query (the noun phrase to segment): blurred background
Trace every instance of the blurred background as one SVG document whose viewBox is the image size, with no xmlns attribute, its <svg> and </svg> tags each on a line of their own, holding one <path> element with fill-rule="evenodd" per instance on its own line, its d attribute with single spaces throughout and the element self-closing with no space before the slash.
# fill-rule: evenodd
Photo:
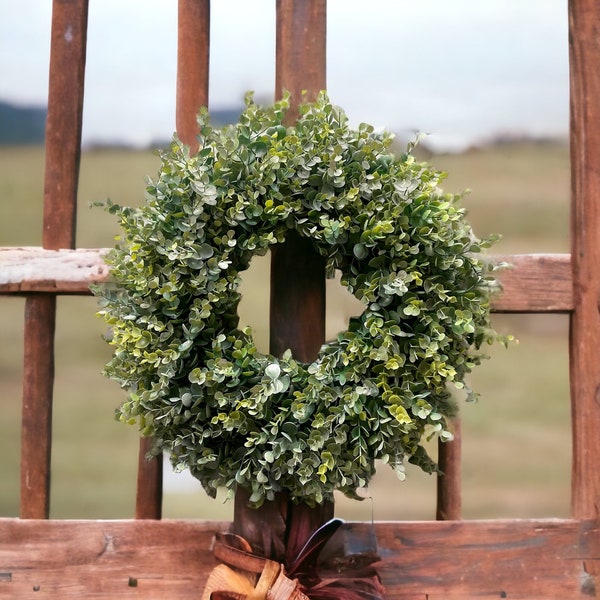
<svg viewBox="0 0 600 600">
<path fill-rule="evenodd" d="M 425 1 L 372 0 L 367 6 L 358 0 L 328 1 L 328 91 L 332 100 L 345 108 L 352 122 L 366 121 L 396 132 L 399 149 L 418 132 L 425 134 L 418 155 L 449 174 L 443 187 L 452 193 L 470 189 L 463 201 L 478 236 L 499 233 L 504 237 L 493 253 L 569 252 L 569 198 L 567 1 L 559 0 Z M 520 343 L 491 349 L 491 358 L 472 375 L 472 384 L 481 394 L 480 403 L 463 405 L 463 505 L 465 518 L 566 517 L 569 513 L 571 443 L 568 377 L 568 317 L 560 315 L 495 315 L 496 328 L 515 335 Z M 89 204 L 109 198 L 124 205 L 142 202 L 146 178 L 156 174 L 159 163 L 153 149 L 166 145 L 175 127 L 176 3 L 165 0 L 90 0 L 82 162 L 79 193 L 77 246 L 112 247 L 117 230 L 115 219 Z M 133 516 L 138 442 L 136 429 L 114 421 L 114 408 L 124 399 L 120 389 L 100 375 L 111 349 L 101 340 L 105 325 L 97 318 L 95 298 L 61 297 L 58 304 L 51 512 L 52 518 L 117 518 Z M 51 3 L 0 1 L 0 246 L 41 245 L 44 163 L 43 142 L 48 73 Z M 253 88 L 261 101 L 273 100 L 275 3 L 265 0 L 220 0 L 212 5 L 210 108 L 216 123 L 238 118 L 244 92 Z M 0 296 L 0 516 L 18 516 L 23 299 Z M 399 482 L 388 468 L 382 466 L 362 503 L 340 498 L 336 509 L 342 517 L 364 519 L 431 519 L 435 511 L 435 478 L 408 467 L 407 481 Z M 164 517 L 230 518 L 232 504 L 209 500 L 187 474 L 173 474 L 166 465 Z M 268 257 L 255 261 L 243 280 L 241 320 L 255 328 L 259 346 L 266 350 L 268 335 Z M 327 337 L 345 328 L 358 304 L 333 280 L 328 287 Z"/>
</svg>

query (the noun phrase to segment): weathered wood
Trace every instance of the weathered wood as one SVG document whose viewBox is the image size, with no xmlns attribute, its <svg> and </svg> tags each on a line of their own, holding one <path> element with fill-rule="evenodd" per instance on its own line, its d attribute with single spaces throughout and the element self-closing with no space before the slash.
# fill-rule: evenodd
<svg viewBox="0 0 600 600">
<path fill-rule="evenodd" d="M 49 517 L 52 425 L 52 391 L 54 379 L 54 354 L 53 350 L 55 326 L 56 296 L 43 294 L 27 298 L 25 306 L 25 325 L 22 416 L 20 502 L 20 517 L 26 519 L 42 519 Z"/>
<path fill-rule="evenodd" d="M 462 481 L 461 477 L 462 469 L 461 459 L 462 449 L 461 423 L 459 418 L 453 418 L 451 423 L 454 440 L 446 442 L 438 441 L 438 465 L 441 473 L 438 477 L 437 488 L 436 519 L 441 520 L 457 520 L 461 518 L 462 512 Z"/>
<path fill-rule="evenodd" d="M 375 523 L 381 557 L 380 571 L 389 599 L 409 598 L 438 599 L 503 598 L 525 600 L 560 600 L 592 597 L 598 584 L 589 572 L 600 560 L 600 533 L 597 522 L 560 520 L 462 521 Z M 199 598 L 208 573 L 215 564 L 210 549 L 213 533 L 228 529 L 229 523 L 194 521 L 22 521 L 14 519 L 0 519 L 0 598 L 145 598 Z M 353 525 L 359 533 L 370 524 Z"/>
<path fill-rule="evenodd" d="M 37 247 L 11 248 L 10 247 L 0 248 L 0 293 L 25 293 L 90 294 L 90 284 L 106 281 L 110 271 L 102 258 L 108 250 L 99 249 L 76 249 L 47 250 Z"/>
<path fill-rule="evenodd" d="M 270 329 L 270 351 L 276 356 L 281 356 L 286 349 L 291 349 L 295 359 L 307 362 L 314 360 L 325 339 L 325 283 L 324 260 L 314 249 L 310 241 L 291 231 L 287 236 L 285 244 L 273 247 L 271 258 Z"/>
<path fill-rule="evenodd" d="M 494 312 L 566 313 L 573 309 L 573 290 L 570 258 L 569 254 L 526 254 L 524 255 L 501 255 L 490 258 L 497 263 L 505 262 L 509 265 L 506 269 L 498 271 L 496 275 L 502 287 L 502 292 L 492 300 Z"/>
<path fill-rule="evenodd" d="M 83 92 L 88 8 L 87 0 L 55 1 L 53 3 L 48 106 L 46 129 L 46 156 L 44 194 L 43 245 L 45 249 L 72 248 L 75 244 L 76 211 L 82 120 Z M 27 298 L 24 329 L 24 365 L 22 417 L 21 464 L 21 498 L 20 513 L 23 518 L 47 518 L 49 514 L 53 384 L 54 380 L 54 342 L 56 297 L 44 294 Z"/>
<path fill-rule="evenodd" d="M 182 142 L 190 147 L 192 152 L 196 152 L 198 148 L 198 142 L 196 137 L 198 133 L 197 114 L 200 106 L 208 106 L 209 72 L 210 9 L 210 0 L 179 0 L 178 9 L 178 39 L 176 125 L 178 135 Z"/>
<path fill-rule="evenodd" d="M 190 147 L 192 153 L 198 150 L 197 138 L 198 128 L 196 117 L 200 106 L 208 106 L 210 11 L 210 0 L 179 0 L 178 7 L 177 93 L 176 102 L 176 123 L 177 133 L 181 141 Z M 162 455 L 147 459 L 154 440 L 143 437 L 140 441 L 138 462 L 135 515 L 137 519 L 160 519 L 162 515 L 162 492 L 163 476 Z"/>
<path fill-rule="evenodd" d="M 46 130 L 46 158 L 44 196 L 43 245 L 47 249 L 70 248 L 75 247 L 76 212 L 80 156 L 88 12 L 88 0 L 53 0 L 48 107 Z"/>
<path fill-rule="evenodd" d="M 196 136 L 198 132 L 196 117 L 199 107 L 208 103 L 209 45 L 210 5 L 209 0 L 179 0 L 178 9 L 177 99 L 176 106 L 176 125 L 179 138 L 190 147 L 191 152 L 197 151 L 198 145 Z M 160 519 L 162 515 L 163 468 L 161 455 L 147 458 L 154 441 L 149 438 L 142 438 L 140 442 L 138 462 L 135 515 L 137 519 Z"/>
<path fill-rule="evenodd" d="M 600 361 L 598 357 L 598 341 L 600 337 L 600 186 L 600 101 L 600 4 L 593 0 L 572 0 L 569 4 L 570 52 L 572 202 L 572 255 L 574 302 L 574 311 L 571 318 L 570 371 L 573 435 L 572 506 L 573 515 L 580 518 L 598 517 L 600 506 L 600 372 Z"/>
<path fill-rule="evenodd" d="M 271 261 L 270 341 L 271 353 L 280 355 L 290 348 L 296 358 L 303 361 L 313 361 L 325 339 L 325 267 L 323 258 L 314 250 L 310 241 L 290 231 L 285 244 L 273 247 Z M 297 0 L 278 0 L 276 6 L 276 96 L 281 97 L 286 90 L 291 93 L 291 106 L 287 118 L 289 123 L 294 123 L 297 114 L 296 107 L 301 99 L 301 90 L 306 90 L 306 100 L 314 100 L 320 90 L 326 87 L 326 2 L 322 0 L 301 1 Z"/>
<path fill-rule="evenodd" d="M 551 600 L 594 597 L 597 593 L 596 575 L 600 569 L 600 534 L 597 517 L 600 494 L 600 402 L 600 363 L 595 355 L 600 332 L 600 163 L 600 39 L 600 9 L 594 0 L 569 0 L 570 31 L 573 217 L 572 263 L 569 255 L 542 255 L 506 257 L 515 267 L 500 275 L 504 290 L 493 302 L 497 312 L 572 312 L 571 347 L 571 377 L 573 408 L 573 515 L 586 520 L 553 521 L 376 523 L 382 561 L 380 569 L 389 598 L 445 599 L 500 598 Z M 171 598 L 197 597 L 214 562 L 209 550 L 213 532 L 229 527 L 228 523 L 167 521 L 80 522 L 32 520 L 49 516 L 49 497 L 55 293 L 89 294 L 89 284 L 106 280 L 108 273 L 99 251 L 53 251 L 75 247 L 76 202 L 80 149 L 87 15 L 87 0 L 55 0 L 53 15 L 43 242 L 45 249 L 21 249 L 7 261 L 11 249 L 0 251 L 0 293 L 31 294 L 26 303 L 21 502 L 21 516 L 27 520 L 0 519 L 0 597 L 13 598 L 112 598 L 116 597 Z M 289 89 L 295 106 L 305 88 L 309 101 L 325 84 L 325 0 L 277 0 L 277 96 Z M 321 344 L 322 272 L 309 266 L 305 280 L 290 268 L 308 264 L 294 239 L 275 251 L 289 249 L 287 257 L 275 257 L 274 276 L 282 285 L 273 298 L 282 311 L 272 322 L 272 351 L 279 353 L 289 346 L 300 360 L 311 360 Z M 177 128 L 182 140 L 194 149 L 197 107 L 207 103 L 209 0 L 180 0 Z M 437 516 L 458 516 L 456 483 L 459 479 L 457 445 L 441 455 L 447 474 Z M 159 482 L 156 465 L 147 465 L 152 473 L 140 477 L 136 516 L 160 516 L 160 494 L 145 485 Z M 288 328 L 294 320 L 301 328 Z"/>
<path fill-rule="evenodd" d="M 136 494 L 136 506 L 135 515 L 136 519 L 160 519 L 162 514 L 163 470 L 162 459 L 162 454 L 158 456 L 148 457 L 149 452 L 152 448 L 153 440 L 150 438 L 141 438 L 139 448 Z"/>
<path fill-rule="evenodd" d="M 102 258 L 109 249 L 85 249 L 50 251 L 35 247 L 21 248 L 0 248 L 0 294 L 15 293 L 53 292 L 59 294 L 89 294 L 89 284 L 100 283 L 108 279 L 109 272 Z M 503 289 L 493 301 L 493 309 L 497 312 L 547 312 L 558 313 L 569 312 L 573 307 L 570 256 L 566 254 L 530 254 L 490 257 L 496 261 L 504 261 L 513 266 L 497 274 Z M 293 255 L 290 264 L 295 264 Z M 281 269 L 286 273 L 285 264 Z"/>
<path fill-rule="evenodd" d="M 88 521 L 70 521 L 20 522 L 16 520 L 0 520 L 0 574 L 0 598 L 111 598 L 178 599 L 199 598 L 208 572 L 216 564 L 210 552 L 210 544 L 215 531 L 226 529 L 229 524 L 214 522 L 148 521 L 141 520 L 108 522 Z"/>
<path fill-rule="evenodd" d="M 598 522 L 552 521 L 514 521 L 461 522 L 443 521 L 422 523 L 381 523 L 376 527 L 381 556 L 385 557 L 380 572 L 391 599 L 398 593 L 422 593 L 428 598 L 470 598 L 567 599 L 589 597 L 595 581 L 586 571 L 598 561 Z"/>
<path fill-rule="evenodd" d="M 297 114 L 296 107 L 302 100 L 313 101 L 321 90 L 326 90 L 326 0 L 277 0 L 276 9 L 276 76 L 275 87 L 277 97 L 281 97 L 285 90 L 291 94 L 290 120 L 294 121 Z"/>
<path fill-rule="evenodd" d="M 314 249 L 310 240 L 303 238 L 294 231 L 289 231 L 284 244 L 276 245 L 271 252 L 270 299 L 270 352 L 279 357 L 289 348 L 297 360 L 308 362 L 314 360 L 325 339 L 325 261 Z M 305 100 L 314 100 L 320 90 L 325 88 L 326 76 L 326 0 L 278 0 L 276 6 L 276 97 L 282 97 L 285 91 L 291 92 L 290 107 L 285 120 L 291 125 L 297 117 L 297 106 L 301 99 L 301 90 L 306 90 Z M 239 490 L 234 519 L 234 531 L 250 531 L 255 538 L 248 541 L 266 546 L 270 556 L 295 553 L 303 546 L 312 532 L 333 515 L 333 505 L 329 502 L 313 509 L 292 503 L 287 497 L 264 504 L 260 512 L 244 510 L 245 490 Z M 265 523 L 265 515 L 280 515 L 283 520 L 283 535 L 280 521 Z M 271 530 L 269 536 L 260 531 L 266 528 Z M 247 524 L 239 520 L 252 521 Z"/>
</svg>

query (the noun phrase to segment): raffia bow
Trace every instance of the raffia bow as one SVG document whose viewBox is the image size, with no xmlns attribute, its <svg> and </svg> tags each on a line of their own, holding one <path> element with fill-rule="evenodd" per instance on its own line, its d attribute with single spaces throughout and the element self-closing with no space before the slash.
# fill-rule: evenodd
<svg viewBox="0 0 600 600">
<path fill-rule="evenodd" d="M 208 579 L 202 600 L 310 600 L 301 590 L 299 580 L 288 578 L 282 565 L 275 561 L 254 555 L 248 542 L 241 537 L 234 534 L 217 534 L 213 550 L 215 557 L 223 563 L 214 568 Z"/>
<path fill-rule="evenodd" d="M 376 571 L 371 564 L 379 558 L 373 555 L 365 564 L 358 564 L 351 559 L 346 562 L 344 557 L 339 557 L 338 565 L 333 574 L 322 577 L 317 571 L 317 559 L 325 544 L 344 522 L 334 518 L 314 532 L 306 544 L 294 559 L 287 565 L 254 554 L 250 545 L 243 537 L 229 533 L 216 534 L 213 551 L 215 557 L 221 562 L 210 574 L 201 600 L 384 600 L 384 590 Z"/>
</svg>

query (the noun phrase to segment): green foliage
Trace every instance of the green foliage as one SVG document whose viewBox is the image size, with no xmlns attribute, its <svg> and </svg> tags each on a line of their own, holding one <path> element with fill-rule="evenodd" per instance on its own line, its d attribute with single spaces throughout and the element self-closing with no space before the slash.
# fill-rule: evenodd
<svg viewBox="0 0 600 600">
<path fill-rule="evenodd" d="M 455 412 L 451 387 L 463 388 L 465 375 L 484 358 L 480 347 L 497 339 L 489 324 L 489 297 L 494 285 L 493 268 L 478 255 L 489 243 L 475 239 L 457 197 L 438 188 L 443 175 L 407 153 L 397 158 L 390 153 L 391 136 L 364 124 L 350 130 L 345 114 L 322 94 L 316 103 L 302 106 L 296 126 L 284 127 L 287 98 L 266 109 L 255 104 L 250 97 L 238 124 L 222 129 L 212 129 L 207 111 L 200 111 L 200 150 L 194 157 L 177 139 L 163 156 L 159 177 L 147 187 L 147 201 L 140 209 L 108 205 L 119 218 L 125 236 L 108 257 L 113 281 L 99 290 L 102 314 L 111 328 L 114 355 L 105 372 L 130 393 L 119 411 L 121 420 L 138 423 L 143 434 L 156 436 L 156 450 L 168 449 L 177 468 L 188 468 L 211 495 L 222 485 L 233 491 L 238 485 L 252 490 L 251 501 L 258 505 L 284 489 L 295 499 L 318 504 L 340 490 L 351 497 L 372 478 L 376 458 L 388 463 L 402 476 L 405 458 L 430 472 L 436 468 L 421 445 L 425 437 L 451 438 L 446 419 Z M 283 241 L 291 229 L 308 238 L 326 259 L 327 273 L 342 272 L 341 282 L 366 308 L 336 339 L 324 345 L 313 364 L 299 363 L 288 351 L 280 358 L 258 352 L 249 329 L 238 329 L 239 273 L 249 267 L 252 257 Z"/>
</svg>

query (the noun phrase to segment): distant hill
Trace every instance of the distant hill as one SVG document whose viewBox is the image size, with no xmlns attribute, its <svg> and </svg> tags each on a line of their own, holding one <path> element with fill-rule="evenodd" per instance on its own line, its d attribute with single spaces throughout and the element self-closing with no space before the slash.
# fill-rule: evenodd
<svg viewBox="0 0 600 600">
<path fill-rule="evenodd" d="M 219 127 L 235 123 L 239 120 L 240 115 L 243 111 L 243 107 L 238 107 L 236 108 L 225 108 L 210 110 L 210 118 L 212 126 Z"/>
<path fill-rule="evenodd" d="M 37 106 L 21 106 L 0 100 L 0 146 L 40 144 L 44 143 L 45 134 L 46 108 Z M 217 127 L 236 122 L 243 108 L 224 108 L 211 110 L 211 123 Z M 93 141 L 88 145 L 95 146 Z"/>
<path fill-rule="evenodd" d="M 44 106 L 23 106 L 0 100 L 0 146 L 25 145 L 40 145 L 44 143 L 45 135 L 45 124 L 47 111 Z M 518 146 L 525 143 L 530 144 L 547 144 L 564 143 L 564 140 L 551 137 L 533 137 L 526 134 L 499 134 L 483 140 L 461 151 L 476 151 L 482 148 L 491 147 L 503 147 Z M 215 127 L 220 127 L 237 122 L 244 107 L 221 107 L 210 110 L 210 116 L 211 124 Z M 422 160 L 429 160 L 433 154 L 440 153 L 429 147 L 426 138 L 421 140 L 414 150 L 415 155 Z M 98 143 L 93 140 L 88 140 L 85 148 L 109 148 L 117 147 L 127 148 L 131 146 L 126 142 L 117 144 L 102 142 Z M 404 152 L 408 141 L 399 136 L 395 141 L 393 149 L 398 153 Z M 168 147 L 171 140 L 155 140 L 148 146 L 151 148 Z"/>
<path fill-rule="evenodd" d="M 45 129 L 46 111 L 45 107 L 33 107 L 20 106 L 5 102 L 0 101 L 0 146 L 15 145 L 38 144 L 43 144 L 45 135 Z"/>
</svg>

